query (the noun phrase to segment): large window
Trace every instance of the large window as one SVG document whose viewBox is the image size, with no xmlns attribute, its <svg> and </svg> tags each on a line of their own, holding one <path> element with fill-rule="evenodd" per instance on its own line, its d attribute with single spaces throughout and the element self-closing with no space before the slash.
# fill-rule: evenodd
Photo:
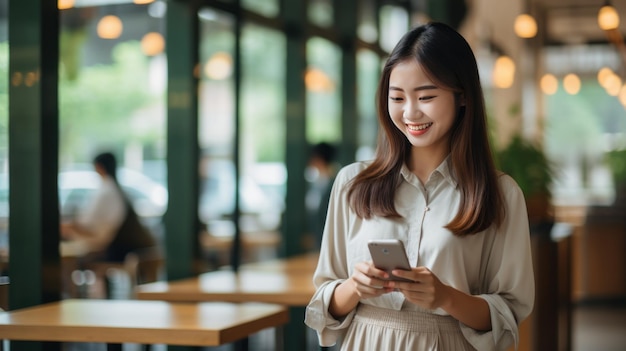
<svg viewBox="0 0 626 351">
<path fill-rule="evenodd" d="M 307 44 L 307 59 L 308 65 L 305 77 L 307 107 L 306 124 L 307 140 L 312 144 L 320 141 L 333 142 L 339 141 L 341 137 L 341 103 L 340 99 L 341 93 L 341 53 L 339 49 L 334 43 L 318 37 L 310 38 Z"/>
<path fill-rule="evenodd" d="M 378 125 L 376 103 L 376 94 L 381 68 L 381 58 L 373 52 L 369 50 L 362 49 L 357 52 L 357 85 L 359 88 L 357 91 L 357 103 L 359 123 L 358 138 L 357 160 L 372 159 L 377 142 Z"/>
<path fill-rule="evenodd" d="M 147 5 L 126 4 L 85 7 L 72 7 L 61 10 L 59 101 L 60 144 L 59 149 L 59 189 L 62 217 L 72 219 L 98 185 L 98 179 L 91 164 L 94 156 L 103 151 L 113 152 L 118 158 L 119 178 L 140 217 L 156 236 L 161 236 L 161 217 L 166 210 L 167 198 L 165 178 L 165 104 L 164 99 L 166 67 L 162 29 L 165 8 L 163 2 L 157 1 Z"/>
<path fill-rule="evenodd" d="M 203 8 L 198 13 L 200 21 L 200 59 L 198 99 L 199 109 L 199 144 L 201 152 L 201 158 L 199 166 L 200 176 L 199 219 L 206 229 L 200 236 L 201 250 L 213 265 L 225 264 L 229 262 L 231 242 L 236 229 L 234 218 L 237 187 L 235 148 L 236 126 L 235 66 L 234 61 L 235 53 L 234 16 L 211 8 Z M 225 242 L 221 246 L 216 243 Z"/>
<path fill-rule="evenodd" d="M 271 232 L 277 236 L 281 223 L 281 217 L 285 206 L 284 202 L 286 189 L 285 149 L 284 145 L 285 137 L 285 59 L 286 52 L 284 35 L 278 31 L 247 23 L 242 29 L 242 55 L 241 130 L 240 147 L 242 182 L 241 187 L 244 210 L 253 212 L 253 220 L 243 223 L 242 228 L 249 232 Z"/>
<path fill-rule="evenodd" d="M 545 50 L 546 70 L 559 80 L 557 89 L 544 95 L 545 121 L 544 143 L 547 153 L 557 169 L 557 180 L 554 186 L 554 200 L 557 204 L 578 205 L 610 205 L 616 197 L 611 166 L 607 161 L 607 152 L 626 149 L 626 107 L 621 103 L 618 96 L 620 84 L 614 93 L 599 83 L 599 72 L 602 68 L 609 69 L 615 74 L 619 66 L 619 57 L 615 51 L 607 47 L 597 46 L 592 49 L 580 50 L 572 56 L 572 48 L 564 47 Z M 566 87 L 564 77 L 571 73 L 577 73 L 581 83 L 578 91 Z"/>
</svg>

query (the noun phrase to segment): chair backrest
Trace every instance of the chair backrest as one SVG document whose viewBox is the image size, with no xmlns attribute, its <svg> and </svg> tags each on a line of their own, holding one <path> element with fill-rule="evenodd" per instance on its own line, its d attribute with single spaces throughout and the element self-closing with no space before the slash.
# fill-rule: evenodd
<svg viewBox="0 0 626 351">
<path fill-rule="evenodd" d="M 164 264 L 164 257 L 162 251 L 157 247 L 136 250 L 127 254 L 124 262 L 124 266 L 131 279 L 131 284 L 133 287 L 137 285 L 156 281 L 160 278 Z"/>
</svg>

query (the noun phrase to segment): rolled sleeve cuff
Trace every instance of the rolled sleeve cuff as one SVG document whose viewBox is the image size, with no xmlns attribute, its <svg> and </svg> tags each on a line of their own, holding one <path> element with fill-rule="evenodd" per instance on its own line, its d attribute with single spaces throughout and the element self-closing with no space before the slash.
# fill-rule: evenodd
<svg viewBox="0 0 626 351">
<path fill-rule="evenodd" d="M 343 281 L 335 281 L 330 283 L 323 289 L 318 289 L 318 291 L 313 297 L 306 309 L 305 318 L 305 324 L 317 332 L 319 344 L 320 346 L 327 347 L 335 345 L 344 333 L 346 328 L 350 325 L 355 313 L 354 310 L 340 320 L 335 319 L 327 310 L 335 288 Z"/>
<path fill-rule="evenodd" d="M 481 295 L 482 298 L 486 300 L 489 306 L 492 327 L 491 331 L 484 332 L 476 330 L 461 324 L 461 331 L 470 344 L 478 350 L 507 350 L 511 345 L 515 345 L 516 350 L 518 346 L 518 326 L 514 316 L 510 309 L 502 297 L 495 295 Z"/>
</svg>

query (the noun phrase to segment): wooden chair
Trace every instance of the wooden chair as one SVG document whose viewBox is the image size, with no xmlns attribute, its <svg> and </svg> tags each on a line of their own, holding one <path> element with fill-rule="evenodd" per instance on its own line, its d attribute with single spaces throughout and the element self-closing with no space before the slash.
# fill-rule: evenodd
<svg viewBox="0 0 626 351">
<path fill-rule="evenodd" d="M 107 298 L 111 299 L 120 298 L 134 298 L 134 293 L 135 287 L 139 284 L 147 283 L 157 281 L 161 274 L 164 263 L 164 257 L 159 247 L 152 247 L 134 251 L 127 254 L 123 262 L 91 262 L 84 265 L 83 269 L 88 270 L 93 272 L 98 286 L 92 294 L 85 297 Z"/>
</svg>

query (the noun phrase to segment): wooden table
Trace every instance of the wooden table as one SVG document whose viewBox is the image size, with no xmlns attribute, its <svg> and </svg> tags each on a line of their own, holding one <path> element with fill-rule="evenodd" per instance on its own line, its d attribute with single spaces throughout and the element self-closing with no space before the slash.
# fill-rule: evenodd
<svg viewBox="0 0 626 351">
<path fill-rule="evenodd" d="M 292 306 L 306 306 L 309 302 L 315 291 L 311 276 L 291 272 L 257 271 L 243 270 L 238 273 L 223 270 L 205 273 L 201 274 L 197 277 L 170 282 L 156 282 L 138 286 L 136 290 L 136 298 L 143 300 L 156 300 L 186 302 L 211 301 L 240 302 L 246 302 L 250 301 L 281 304 Z"/>
<path fill-rule="evenodd" d="M 181 302 L 215 301 L 236 302 L 247 302 L 251 301 L 286 305 L 290 307 L 291 322 L 286 326 L 285 337 L 285 350 L 303 349 L 300 344 L 305 341 L 304 314 L 304 309 L 311 299 L 315 291 L 312 279 L 317 263 L 317 254 L 305 254 L 284 259 L 241 265 L 239 271 L 221 270 L 203 273 L 195 277 L 167 282 L 161 282 L 139 285 L 135 291 L 136 298 L 143 300 L 157 300 Z"/>
<path fill-rule="evenodd" d="M 237 304 L 221 303 L 209 303 L 187 304 L 158 301 L 71 299 L 7 312 L 0 313 L 0 339 L 38 341 L 161 344 L 193 346 L 217 346 L 239 340 L 266 328 L 278 327 L 288 322 L 288 311 L 284 306 L 256 303 Z"/>
<path fill-rule="evenodd" d="M 299 272 L 308 276 L 312 279 L 313 274 L 317 266 L 319 255 L 317 252 L 312 252 L 281 259 L 276 259 L 259 262 L 249 263 L 241 265 L 239 269 L 246 271 L 256 271 L 261 270 L 265 271 L 286 272 Z"/>
</svg>

